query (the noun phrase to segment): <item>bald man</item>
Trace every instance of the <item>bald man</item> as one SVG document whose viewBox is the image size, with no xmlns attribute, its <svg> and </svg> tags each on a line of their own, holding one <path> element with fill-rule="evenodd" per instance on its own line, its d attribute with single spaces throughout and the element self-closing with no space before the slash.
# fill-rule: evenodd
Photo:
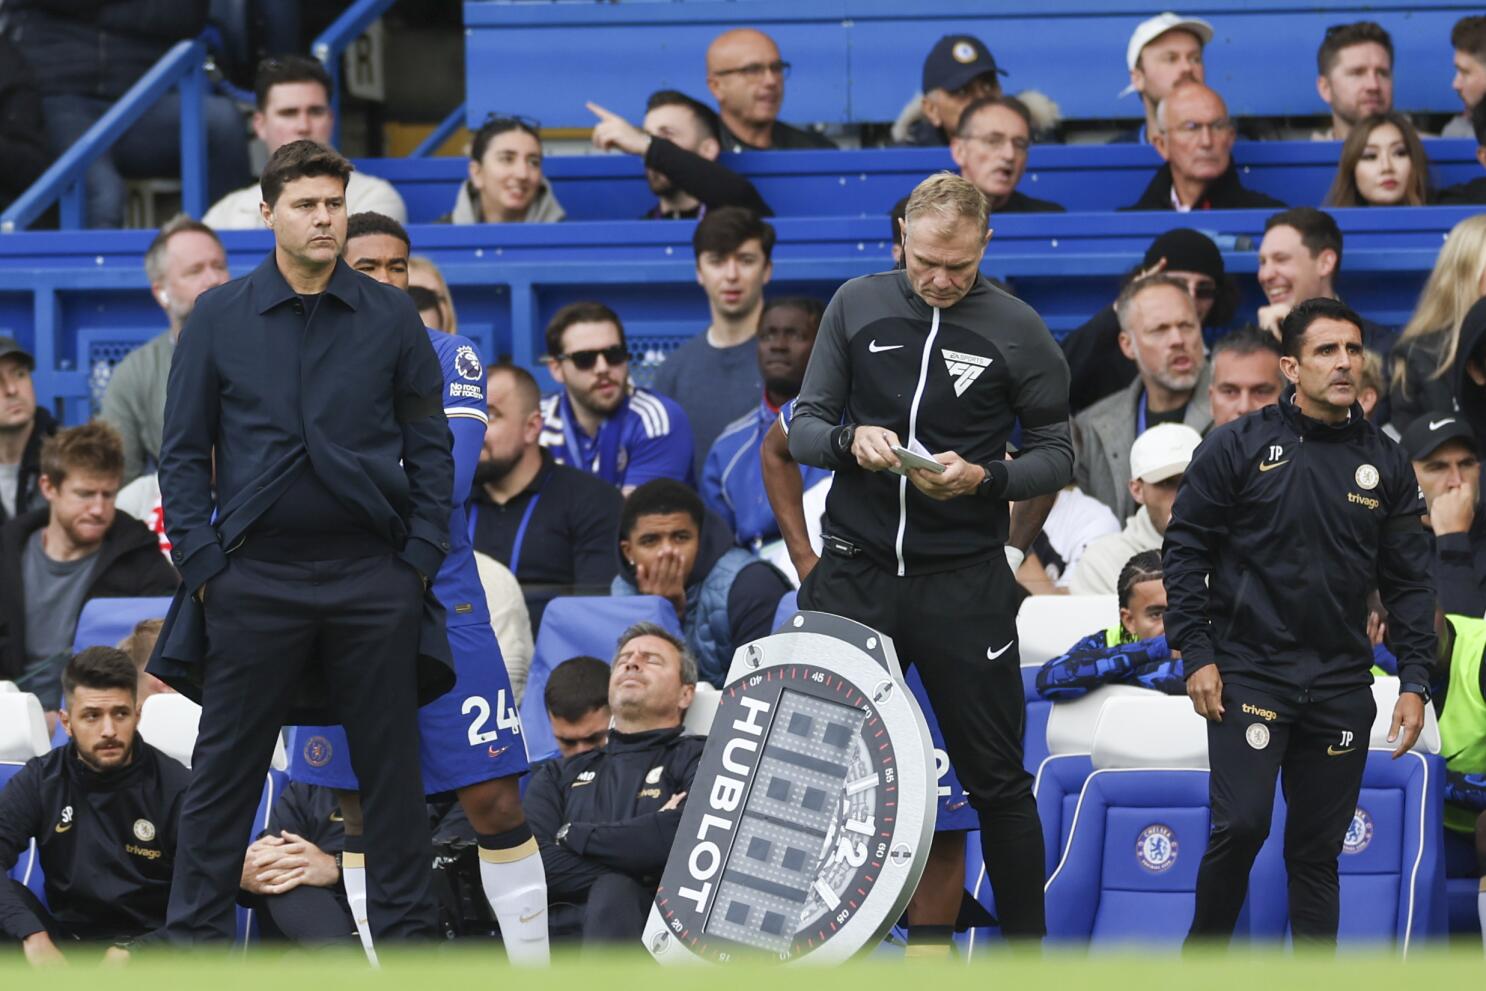
<svg viewBox="0 0 1486 991">
<path fill-rule="evenodd" d="M 819 134 L 793 127 L 777 120 L 784 97 L 784 82 L 790 67 L 781 57 L 778 47 L 769 36 L 755 29 L 741 28 L 725 32 L 714 39 L 707 51 L 707 85 L 717 103 L 722 123 L 722 144 L 725 151 L 820 149 L 836 148 L 834 142 Z"/>
</svg>

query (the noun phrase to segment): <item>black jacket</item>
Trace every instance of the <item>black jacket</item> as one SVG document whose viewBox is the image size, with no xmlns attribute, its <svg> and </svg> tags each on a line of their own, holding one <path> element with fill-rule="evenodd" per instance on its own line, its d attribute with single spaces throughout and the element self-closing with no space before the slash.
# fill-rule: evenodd
<svg viewBox="0 0 1486 991">
<path fill-rule="evenodd" d="M 307 323 L 301 298 L 288 286 L 271 252 L 253 273 L 203 293 L 180 335 L 169 377 L 159 473 L 173 558 L 184 580 L 167 618 L 149 670 L 184 693 L 199 698 L 199 663 L 206 653 L 204 619 L 194 591 L 227 566 L 227 554 L 253 538 L 255 524 L 311 470 L 347 520 L 427 577 L 436 576 L 450 544 L 448 531 L 453 483 L 452 441 L 442 406 L 443 372 L 428 336 L 407 293 L 377 283 L 340 261 Z M 451 688 L 453 677 L 442 608 L 431 593 L 426 594 L 420 649 L 419 696 L 423 704 Z M 335 723 L 323 699 L 303 697 L 290 722 L 312 725 Z"/>
<path fill-rule="evenodd" d="M 69 94 L 116 100 L 176 42 L 195 37 L 205 28 L 211 0 L 7 0 L 5 7 L 11 18 L 9 37 L 25 51 L 42 93 L 51 96 Z"/>
<path fill-rule="evenodd" d="M 1376 586 L 1389 613 L 1390 640 L 1403 680 L 1428 684 L 1435 648 L 1435 595 L 1430 573 L 1430 541 L 1419 519 L 1425 508 L 1407 453 L 1353 408 L 1348 423 L 1336 427 L 1306 418 L 1293 406 L 1293 387 L 1275 404 L 1213 430 L 1200 446 L 1184 477 L 1164 540 L 1167 640 L 1182 653 L 1185 675 L 1215 662 L 1225 682 L 1244 684 L 1296 699 L 1323 698 L 1371 683 L 1372 650 L 1366 635 L 1367 597 Z"/>
<path fill-rule="evenodd" d="M 33 837 L 38 844 L 49 913 L 71 936 L 92 941 L 129 940 L 163 926 L 173 873 L 179 815 L 191 774 L 183 765 L 136 737 L 134 761 L 118 771 L 101 774 L 81 762 L 72 743 L 30 760 L 0 792 L 0 873 L 11 868 Z M 17 941 L 45 928 L 8 882 L 0 885 L 0 932 Z"/>
<path fill-rule="evenodd" d="M 1057 203 L 1028 196 L 1018 190 L 1013 190 L 1006 203 L 992 210 L 992 219 L 996 215 L 1010 213 L 1031 213 L 1066 212 L 1066 208 Z"/>
<path fill-rule="evenodd" d="M 146 525 L 122 512 L 118 512 L 103 541 L 86 599 L 161 596 L 172 594 L 180 583 L 176 572 L 161 554 L 158 538 Z M 22 577 L 23 552 L 30 536 L 47 525 L 51 510 L 45 507 L 24 514 L 0 527 L 0 680 L 13 679 L 25 669 L 26 608 Z"/>
<path fill-rule="evenodd" d="M 1089 320 L 1066 335 L 1061 342 L 1070 370 L 1069 404 L 1071 412 L 1075 414 L 1128 386 L 1138 373 L 1134 362 L 1125 357 L 1118 344 L 1119 324 L 1115 309 L 1112 305 L 1102 309 Z"/>
<path fill-rule="evenodd" d="M 1469 205 L 1486 204 L 1486 175 L 1462 184 L 1447 187 L 1438 191 L 1435 196 L 1433 202 L 1440 205 Z"/>
<path fill-rule="evenodd" d="M 1284 208 L 1286 204 L 1263 193 L 1245 188 L 1239 181 L 1236 165 L 1230 162 L 1229 168 L 1205 190 L 1203 198 L 1193 210 L 1234 209 L 1265 209 Z M 1169 164 L 1163 164 L 1157 171 L 1137 202 L 1121 209 L 1125 211 L 1171 211 L 1172 176 Z"/>
<path fill-rule="evenodd" d="M 1478 501 L 1470 530 L 1464 533 L 1452 533 L 1434 537 L 1433 573 L 1442 609 L 1447 613 L 1475 617 L 1486 615 L 1486 509 Z"/>
<path fill-rule="evenodd" d="M 676 186 L 701 202 L 701 208 L 684 216 L 696 218 L 705 210 L 729 206 L 746 208 L 761 216 L 773 216 L 772 211 L 751 181 L 726 166 L 679 147 L 665 138 L 653 137 L 644 159 L 645 168 L 664 174 Z M 645 219 L 679 219 L 681 215 L 662 214 L 658 205 L 645 215 Z"/>
<path fill-rule="evenodd" d="M 40 460 L 40 449 L 44 440 L 57 432 L 58 425 L 55 419 L 45 408 L 37 406 L 32 433 L 22 454 L 15 493 L 17 515 L 24 514 L 28 509 L 45 504 L 39 493 Z M 0 506 L 0 523 L 9 519 L 2 504 Z"/>
<path fill-rule="evenodd" d="M 565 760 L 538 764 L 523 797 L 523 806 L 542 853 L 550 899 L 582 902 L 595 878 L 616 871 L 651 885 L 659 883 L 681 818 L 682 809 L 661 810 L 677 792 L 689 792 L 706 742 L 704 736 L 686 735 L 680 726 L 634 734 L 611 731 L 606 746 Z M 554 837 L 563 824 L 571 827 L 560 845 Z"/>
<path fill-rule="evenodd" d="M 747 144 L 729 130 L 725 124 L 720 124 L 723 150 L 736 153 L 757 150 L 828 150 L 838 148 L 835 142 L 825 136 L 810 130 L 794 127 L 781 121 L 775 120 L 772 130 L 772 143 L 767 149 Z"/>
</svg>

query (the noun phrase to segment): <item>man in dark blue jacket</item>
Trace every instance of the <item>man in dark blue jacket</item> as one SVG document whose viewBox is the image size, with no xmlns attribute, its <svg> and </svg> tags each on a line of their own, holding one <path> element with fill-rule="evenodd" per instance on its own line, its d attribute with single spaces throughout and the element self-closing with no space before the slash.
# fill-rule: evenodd
<svg viewBox="0 0 1486 991">
<path fill-rule="evenodd" d="M 262 173 L 264 222 L 275 232 L 275 251 L 250 275 L 204 293 L 182 332 L 170 373 L 160 471 L 172 557 L 185 579 L 167 618 L 150 671 L 203 702 L 193 786 L 183 811 L 179 882 L 173 889 L 165 936 L 184 944 L 231 938 L 242 847 L 279 728 L 283 723 L 345 724 L 368 822 L 365 837 L 372 929 L 385 941 L 432 936 L 436 928 L 425 863 L 429 840 L 418 770 L 417 706 L 446 692 L 454 681 L 442 609 L 427 588 L 448 549 L 453 471 L 439 362 L 409 296 L 355 272 L 339 259 L 346 235 L 345 186 L 352 167 L 336 153 L 306 140 L 281 146 Z"/>
<path fill-rule="evenodd" d="M 1361 318 L 1339 301 L 1316 298 L 1297 305 L 1282 322 L 1282 370 L 1292 385 L 1278 403 L 1213 430 L 1186 471 L 1165 536 L 1166 632 L 1169 645 L 1181 652 L 1189 697 L 1208 723 L 1212 833 L 1197 877 L 1195 913 L 1189 939 L 1229 939 L 1244 901 L 1251 866 L 1269 831 L 1277 775 L 1281 770 L 1287 810 L 1284 854 L 1289 878 L 1289 914 L 1295 941 L 1335 945 L 1339 915 L 1338 857 L 1359 796 L 1374 717 L 1367 598 L 1375 586 L 1388 610 L 1391 647 L 1399 659 L 1401 687 L 1389 737 L 1398 758 L 1414 744 L 1422 727 L 1436 642 L 1429 542 L 1420 520 L 1425 507 L 1405 450 L 1365 419 L 1357 399 L 1364 352 Z"/>
</svg>

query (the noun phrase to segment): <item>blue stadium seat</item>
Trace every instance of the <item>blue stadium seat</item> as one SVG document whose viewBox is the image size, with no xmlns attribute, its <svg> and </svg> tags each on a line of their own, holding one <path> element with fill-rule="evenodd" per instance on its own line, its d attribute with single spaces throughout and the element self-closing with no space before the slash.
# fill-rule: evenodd
<svg viewBox="0 0 1486 991">
<path fill-rule="evenodd" d="M 1 791 L 31 758 L 43 755 L 50 749 L 44 714 L 36 695 L 15 691 L 0 692 L 0 789 Z M 33 839 L 26 850 L 22 851 L 6 876 L 28 886 L 45 903 L 42 872 L 36 843 Z"/>
<path fill-rule="evenodd" d="M 138 622 L 153 618 L 164 619 L 171 602 L 169 597 L 131 597 L 127 598 L 96 598 L 85 603 L 79 618 L 73 645 L 74 652 L 96 645 L 114 646 L 131 633 Z"/>
<path fill-rule="evenodd" d="M 1023 666 L 1021 670 L 1026 712 L 1023 735 L 1024 767 L 1028 772 L 1036 776 L 1041 765 L 1048 755 L 1047 736 L 1047 726 L 1053 704 L 1039 695 L 1036 688 L 1037 667 Z"/>
<path fill-rule="evenodd" d="M 553 668 L 572 656 L 590 655 L 608 662 L 612 660 L 619 634 L 630 625 L 645 621 L 657 623 L 678 636 L 683 635 L 674 609 L 665 599 L 653 596 L 577 597 L 556 597 L 547 605 L 536 641 L 525 693 L 520 710 L 522 731 L 528 755 L 538 756 L 552 752 L 556 748 L 543 698 L 546 684 Z"/>
<path fill-rule="evenodd" d="M 258 808 L 254 816 L 252 834 L 253 838 L 268 828 L 274 804 L 287 781 L 286 771 L 278 769 L 271 769 L 268 774 Z M 236 944 L 244 948 L 259 939 L 259 926 L 253 910 L 239 905 L 236 909 Z"/>
<path fill-rule="evenodd" d="M 775 632 L 779 632 L 798 609 L 798 590 L 790 590 L 781 599 L 775 613 L 772 628 Z"/>
</svg>

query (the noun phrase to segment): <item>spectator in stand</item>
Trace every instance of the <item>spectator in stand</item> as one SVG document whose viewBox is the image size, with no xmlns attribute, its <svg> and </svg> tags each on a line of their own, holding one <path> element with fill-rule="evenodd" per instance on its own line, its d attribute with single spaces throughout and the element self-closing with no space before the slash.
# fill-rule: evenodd
<svg viewBox="0 0 1486 991">
<path fill-rule="evenodd" d="M 543 150 L 538 122 L 522 117 L 494 115 L 475 132 L 470 148 L 469 178 L 462 185 L 451 212 L 439 220 L 453 224 L 558 222 L 565 218 L 565 212 L 543 175 Z"/>
<path fill-rule="evenodd" d="M 776 43 L 767 35 L 750 27 L 726 31 L 713 40 L 706 53 L 707 83 L 710 93 L 717 102 L 722 125 L 723 150 L 733 152 L 753 150 L 832 149 L 837 145 L 823 135 L 791 126 L 777 119 L 785 94 L 785 80 L 789 73 L 790 63 L 782 59 Z"/>
<path fill-rule="evenodd" d="M 138 735 L 139 706 L 136 669 L 129 656 L 114 648 L 95 646 L 69 658 L 60 676 L 67 705 L 61 719 L 71 741 L 45 755 L 33 758 L 0 790 L 0 872 L 8 871 L 34 840 L 45 879 L 45 905 L 24 885 L 0 873 L 0 931 L 6 941 L 21 943 L 27 960 L 34 965 L 65 963 L 85 942 L 95 954 L 109 943 L 130 941 L 158 929 L 164 922 L 172 878 L 180 809 L 191 773 L 182 765 L 153 747 Z"/>
<path fill-rule="evenodd" d="M 1457 378 L 1469 349 L 1461 347 L 1463 323 L 1468 312 L 1486 292 L 1486 215 L 1477 215 L 1458 222 L 1448 235 L 1413 313 L 1391 353 L 1389 394 L 1392 426 L 1401 433 L 1414 419 L 1428 411 L 1449 410 L 1455 407 Z M 1480 432 L 1486 423 L 1471 419 L 1472 426 Z"/>
<path fill-rule="evenodd" d="M 1161 129 L 1157 114 L 1158 107 L 1178 83 L 1185 81 L 1205 82 L 1204 47 L 1212 39 L 1214 32 L 1210 23 L 1202 19 L 1166 12 L 1139 23 L 1127 43 L 1127 65 L 1131 82 L 1119 96 L 1140 93 L 1145 119 L 1139 128 L 1115 137 L 1116 142 L 1154 143 L 1154 137 Z"/>
<path fill-rule="evenodd" d="M 316 59 L 295 55 L 270 57 L 259 64 L 255 80 L 256 111 L 253 116 L 254 131 L 270 158 L 282 146 L 296 140 L 307 139 L 331 148 L 334 129 L 334 111 L 331 104 L 332 80 L 323 65 Z M 266 222 L 261 211 L 262 193 L 259 183 L 249 184 L 215 202 L 201 221 L 216 230 L 266 228 Z M 346 186 L 346 215 L 373 211 L 406 222 L 406 208 L 400 195 L 389 182 L 356 170 Z"/>
<path fill-rule="evenodd" d="M 523 799 L 541 849 L 553 911 L 551 920 L 553 935 L 580 934 L 584 943 L 633 943 L 639 939 L 681 819 L 681 807 L 692 787 L 706 738 L 685 734 L 682 718 L 693 699 L 698 678 L 697 662 L 685 643 L 655 624 L 639 623 L 622 633 L 609 678 L 608 698 L 614 725 L 605 744 L 567 759 L 538 765 Z"/>
<path fill-rule="evenodd" d="M 1387 397 L 1386 384 L 1383 374 L 1383 359 L 1378 352 L 1368 349 L 1364 353 L 1363 367 L 1359 379 L 1359 388 L 1358 401 L 1362 408 L 1364 417 L 1375 423 L 1381 423 L 1379 416 L 1380 407 L 1386 410 L 1385 401 Z"/>
<path fill-rule="evenodd" d="M 1410 458 L 1427 507 L 1426 524 L 1434 535 L 1434 578 L 1441 606 L 1447 612 L 1480 617 L 1486 610 L 1486 514 L 1480 513 L 1480 468 L 1478 439 L 1465 418 L 1451 413 L 1440 413 L 1417 418 L 1400 439 Z"/>
<path fill-rule="evenodd" d="M 1340 299 L 1334 285 L 1341 272 L 1343 256 L 1343 235 L 1334 218 L 1326 212 L 1310 207 L 1295 207 L 1273 214 L 1266 220 L 1264 236 L 1259 247 L 1258 283 L 1268 302 L 1257 311 L 1258 326 L 1279 338 L 1279 324 L 1295 305 L 1305 300 L 1319 297 Z M 1366 346 L 1377 351 L 1388 351 L 1396 335 L 1394 331 L 1364 318 L 1363 332 Z"/>
<path fill-rule="evenodd" d="M 972 102 L 958 118 L 958 126 L 950 146 L 951 154 L 962 175 L 973 183 L 989 202 L 991 215 L 1002 213 L 1065 212 L 1061 205 L 1027 196 L 1016 188 L 1026 170 L 1031 139 L 1031 117 L 1025 105 L 1014 97 L 993 97 Z"/>
<path fill-rule="evenodd" d="M 40 496 L 39 480 L 41 473 L 40 454 L 43 442 L 57 431 L 58 425 L 51 413 L 37 404 L 32 373 L 35 367 L 34 357 L 9 336 L 0 336 L 0 523 L 22 514 L 37 504 Z"/>
<path fill-rule="evenodd" d="M 758 551 L 764 544 L 780 538 L 780 530 L 765 491 L 760 451 L 764 436 L 778 418 L 782 407 L 799 393 L 825 305 L 816 299 L 796 297 L 773 300 L 764 308 L 757 338 L 757 362 L 765 384 L 759 407 L 726 427 L 709 450 L 702 475 L 701 493 L 708 508 L 720 516 L 733 534 L 737 544 Z M 802 485 L 807 489 L 832 475 L 827 470 L 801 465 Z"/>
<path fill-rule="evenodd" d="M 1162 273 L 1134 281 L 1125 287 L 1115 305 L 1121 328 L 1119 340 L 1122 352 L 1137 365 L 1138 376 L 1130 385 L 1084 410 L 1073 419 L 1073 436 L 1076 454 L 1075 480 L 1081 490 L 1107 504 L 1121 519 L 1134 514 L 1137 505 L 1130 489 L 1131 466 L 1126 457 L 1135 439 L 1157 424 L 1185 424 L 1201 435 L 1212 423 L 1207 387 L 1211 371 L 1205 359 L 1196 308 L 1185 282 Z"/>
<path fill-rule="evenodd" d="M 698 282 L 706 293 L 712 322 L 666 358 L 654 378 L 654 390 L 675 400 L 686 413 L 696 440 L 695 468 L 699 474 L 711 445 L 729 423 L 755 408 L 763 389 L 755 340 L 764 304 L 763 293 L 772 275 L 772 252 L 775 242 L 774 228 L 751 213 L 734 207 L 709 212 L 698 224 L 692 238 Z"/>
<path fill-rule="evenodd" d="M 1226 273 L 1222 254 L 1208 236 L 1190 228 L 1175 228 L 1158 236 L 1149 246 L 1139 266 L 1127 275 L 1120 286 L 1157 273 L 1179 278 L 1189 286 L 1202 326 L 1208 330 L 1225 326 L 1232 317 L 1239 289 Z M 1137 377 L 1136 365 L 1121 352 L 1119 320 L 1113 302 L 1063 338 L 1062 345 L 1071 370 L 1070 407 L 1075 414 L 1125 387 Z"/>
<path fill-rule="evenodd" d="M 145 619 L 137 623 L 129 635 L 118 644 L 118 649 L 128 655 L 138 672 L 137 696 L 140 707 L 151 696 L 157 694 L 174 694 L 175 690 L 147 672 L 145 668 L 157 642 L 163 625 L 163 619 Z"/>
<path fill-rule="evenodd" d="M 166 383 L 178 336 L 201 293 L 230 280 L 226 252 L 212 227 L 181 214 L 164 224 L 145 253 L 144 264 L 154 299 L 168 317 L 168 329 L 129 353 L 111 373 L 99 415 L 119 431 L 123 444 L 125 463 L 123 480 L 126 485 L 153 468 L 158 461 L 163 429 Z"/>
<path fill-rule="evenodd" d="M 438 300 L 440 311 L 440 320 L 439 329 L 451 334 L 458 333 L 458 320 L 448 285 L 436 264 L 424 256 L 411 255 L 409 259 L 409 287 L 425 289 L 434 293 Z"/>
<path fill-rule="evenodd" d="M 1454 185 L 1438 191 L 1433 202 L 1442 205 L 1472 205 L 1486 203 L 1486 176 L 1481 176 L 1465 183 Z M 1477 145 L 1476 158 L 1486 168 L 1486 101 L 1482 101 L 1471 110 L 1469 117 Z"/>
<path fill-rule="evenodd" d="M 1218 427 L 1256 410 L 1278 402 L 1285 384 L 1280 362 L 1281 351 L 1278 339 L 1270 333 L 1251 327 L 1243 327 L 1231 332 L 1216 342 L 1209 356 L 1212 372 L 1208 393 L 1214 428 Z"/>
<path fill-rule="evenodd" d="M 196 38 L 207 24 L 207 3 L 160 3 L 155 0 L 126 0 L 81 5 L 63 0 L 21 0 L 6 4 L 5 32 L 31 67 L 38 88 L 51 155 L 61 156 L 179 41 Z M 125 179 L 179 175 L 181 106 L 179 94 L 173 89 L 152 105 L 122 137 L 87 169 L 85 216 L 88 227 L 116 228 L 124 225 L 127 194 Z M 246 139 L 239 110 L 230 98 L 206 93 L 202 102 L 207 156 L 207 196 L 213 200 L 250 180 Z"/>
<path fill-rule="evenodd" d="M 692 483 L 694 451 L 693 430 L 685 410 L 671 398 L 630 384 L 629 353 L 620 316 L 602 303 L 577 302 L 558 310 L 546 328 L 547 367 L 562 391 L 541 400 L 543 424 L 539 441 L 559 464 L 572 465 L 628 492 L 647 481 L 666 477 Z"/>
<path fill-rule="evenodd" d="M 61 431 L 42 444 L 40 490 L 49 505 L 26 512 L 0 527 L 0 652 L 0 679 L 14 680 L 22 690 L 36 693 L 46 710 L 56 710 L 60 702 L 58 676 L 71 654 L 77 622 L 85 602 L 95 598 L 171 595 L 179 582 L 176 572 L 160 554 L 155 535 L 140 521 L 116 513 L 114 503 L 123 469 L 123 452 L 116 430 L 97 422 Z"/>
<path fill-rule="evenodd" d="M 434 291 L 421 286 L 413 286 L 409 285 L 408 292 L 418 310 L 419 316 L 427 328 L 443 332 L 443 310 L 438 296 Z"/>
<path fill-rule="evenodd" d="M 1346 140 L 1354 126 L 1367 117 L 1392 111 L 1394 45 L 1387 31 L 1371 20 L 1329 26 L 1317 53 L 1317 91 L 1332 113 L 1330 127 L 1312 134 L 1312 140 Z"/>
<path fill-rule="evenodd" d="M 1343 145 L 1336 175 L 1323 205 L 1335 207 L 1370 206 L 1425 205 L 1431 198 L 1428 159 L 1416 130 L 1407 117 L 1391 111 L 1372 115 L 1358 122 Z"/>
<path fill-rule="evenodd" d="M 544 703 L 560 758 L 568 758 L 604 747 L 608 741 L 612 716 L 609 704 L 608 689 L 612 671 L 609 664 L 592 656 L 577 656 L 563 661 L 552 670 L 544 690 Z"/>
<path fill-rule="evenodd" d="M 538 441 L 544 429 L 539 386 L 528 371 L 508 363 L 488 367 L 486 399 L 489 421 L 468 509 L 475 549 L 511 569 L 520 584 L 534 632 L 539 628 L 545 605 L 557 595 L 605 594 L 618 569 L 612 549 L 623 500 L 616 486 L 577 467 L 561 463 Z"/>
<path fill-rule="evenodd" d="M 1159 549 L 1149 549 L 1132 555 L 1119 571 L 1116 588 L 1120 621 L 1115 627 L 1088 635 L 1076 643 L 1068 652 L 1045 662 L 1035 676 L 1038 695 L 1055 702 L 1073 700 L 1105 684 L 1131 684 L 1173 695 L 1186 694 L 1181 662 L 1166 642 L 1164 630 L 1166 595 L 1163 582 L 1164 572 Z"/>
<path fill-rule="evenodd" d="M 1452 87 L 1462 101 L 1463 112 L 1449 121 L 1442 132 L 1442 137 L 1470 137 L 1473 133 L 1471 115 L 1475 108 L 1481 105 L 1486 94 L 1486 16 L 1473 15 L 1460 18 L 1452 28 L 1450 41 L 1454 50 Z"/>
<path fill-rule="evenodd" d="M 676 90 L 663 90 L 650 94 L 642 129 L 591 101 L 585 106 L 600 119 L 593 129 L 592 144 L 601 151 L 617 150 L 643 158 L 648 185 L 659 201 L 645 215 L 645 219 L 697 219 L 709 209 L 735 205 L 765 216 L 773 213 L 750 181 L 717 162 L 721 149 L 721 125 L 716 113 L 700 102 Z"/>
<path fill-rule="evenodd" d="M 41 100 L 33 73 L 19 47 L 0 34 L 0 158 L 6 166 L 0 173 L 0 211 L 4 210 L 40 177 L 52 161 L 42 114 Z"/>
<path fill-rule="evenodd" d="M 1132 555 L 1144 551 L 1159 551 L 1169 522 L 1178 487 L 1196 448 L 1203 438 L 1195 429 L 1179 423 L 1160 423 L 1145 431 L 1136 439 L 1129 452 L 1130 479 L 1128 486 L 1136 511 L 1127 519 L 1122 532 L 1101 537 L 1089 544 L 1070 575 L 1069 592 L 1078 595 L 1115 593 L 1121 570 Z"/>
<path fill-rule="evenodd" d="M 1118 533 L 1121 528 L 1120 522 L 1105 504 L 1081 492 L 1076 485 L 1070 484 L 1057 494 L 1053 506 L 1016 574 L 1018 583 L 1031 594 L 1050 594 L 1067 593 L 1071 576 L 1084 552 L 1092 542 L 1105 535 Z"/>
<path fill-rule="evenodd" d="M 1283 208 L 1283 203 L 1263 193 L 1242 187 L 1231 155 L 1237 129 L 1220 95 L 1199 81 L 1179 81 L 1158 106 L 1152 144 L 1165 161 L 1137 201 L 1124 210 L 1170 210 L 1182 213 L 1218 209 Z"/>
<path fill-rule="evenodd" d="M 904 144 L 923 147 L 943 146 L 950 143 L 959 130 L 963 113 L 973 102 L 1002 96 L 1002 89 L 999 77 L 1005 74 L 983 42 L 972 34 L 943 35 L 935 44 L 925 59 L 922 70 L 922 84 L 917 116 L 909 126 Z"/>
<path fill-rule="evenodd" d="M 686 643 L 700 666 L 701 678 L 720 688 L 736 646 L 772 633 L 773 616 L 780 600 L 793 587 L 775 567 L 734 545 L 732 536 L 720 519 L 706 510 L 698 494 L 673 480 L 660 479 L 639 487 L 626 499 L 618 533 L 619 573 L 612 584 L 613 595 L 657 594 L 671 603 L 686 635 Z"/>
</svg>

